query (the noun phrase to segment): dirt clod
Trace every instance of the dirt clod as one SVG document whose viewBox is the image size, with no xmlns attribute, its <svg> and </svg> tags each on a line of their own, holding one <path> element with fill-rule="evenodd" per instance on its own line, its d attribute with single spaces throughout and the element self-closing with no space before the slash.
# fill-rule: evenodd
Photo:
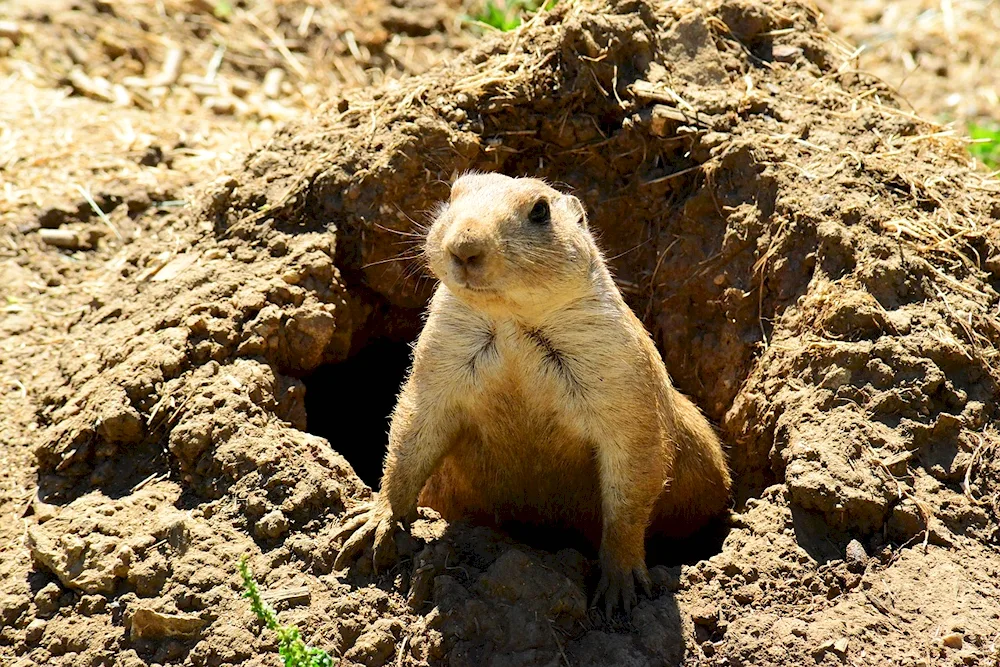
<svg viewBox="0 0 1000 667">
<path fill-rule="evenodd" d="M 140 607 L 132 614 L 130 636 L 137 639 L 162 639 L 170 637 L 189 639 L 197 637 L 204 625 L 204 621 L 196 616 L 177 614 L 164 614 L 151 609 Z"/>
</svg>

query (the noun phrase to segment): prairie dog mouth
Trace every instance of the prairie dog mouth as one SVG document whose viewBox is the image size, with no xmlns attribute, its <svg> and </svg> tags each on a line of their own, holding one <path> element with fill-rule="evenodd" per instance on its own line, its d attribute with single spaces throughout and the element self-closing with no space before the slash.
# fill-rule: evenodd
<svg viewBox="0 0 1000 667">
<path fill-rule="evenodd" d="M 488 287 L 465 284 L 459 284 L 458 286 L 462 289 L 472 292 L 479 293 L 495 293 L 499 291 L 498 289 L 492 287 Z"/>
</svg>

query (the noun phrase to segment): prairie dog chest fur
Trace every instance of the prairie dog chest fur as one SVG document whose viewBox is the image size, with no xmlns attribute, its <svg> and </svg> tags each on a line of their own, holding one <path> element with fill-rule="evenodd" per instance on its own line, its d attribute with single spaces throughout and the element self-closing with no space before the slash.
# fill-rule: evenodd
<svg viewBox="0 0 1000 667">
<path fill-rule="evenodd" d="M 629 386 L 635 381 L 635 360 L 626 356 L 636 343 L 617 304 L 597 293 L 570 303 L 551 316 L 530 321 L 513 316 L 494 316 L 475 311 L 444 288 L 435 297 L 425 335 L 439 356 L 436 363 L 442 393 L 448 393 L 482 435 L 498 446 L 507 440 L 543 439 L 551 428 L 559 428 L 565 441 L 546 443 L 553 448 L 579 447 L 592 436 L 596 414 L 612 407 L 608 404 L 630 400 Z M 439 337 L 448 344 L 433 345 Z M 546 419 L 555 423 L 544 429 Z"/>
</svg>

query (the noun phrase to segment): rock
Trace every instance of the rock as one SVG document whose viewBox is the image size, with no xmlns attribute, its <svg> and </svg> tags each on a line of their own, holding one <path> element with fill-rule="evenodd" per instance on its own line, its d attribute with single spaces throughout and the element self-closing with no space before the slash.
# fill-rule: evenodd
<svg viewBox="0 0 1000 667">
<path fill-rule="evenodd" d="M 5 628 L 14 626 L 30 608 L 31 601 L 27 596 L 14 594 L 10 595 L 0 594 L 0 628 Z"/>
<path fill-rule="evenodd" d="M 343 656 L 352 663 L 360 663 L 369 667 L 380 667 L 386 664 L 395 653 L 397 640 L 403 628 L 402 622 L 397 619 L 388 619 L 384 618 L 376 621 L 371 625 L 360 635 L 352 648 Z"/>
<path fill-rule="evenodd" d="M 289 524 L 288 519 L 280 509 L 274 509 L 261 518 L 257 523 L 254 529 L 255 534 L 259 537 L 271 539 L 275 539 L 281 536 L 288 530 Z"/>
<path fill-rule="evenodd" d="M 34 560 L 57 576 L 64 586 L 88 594 L 113 593 L 118 579 L 127 577 L 135 559 L 135 545 L 152 544 L 155 540 L 150 533 L 174 523 L 187 515 L 172 506 L 169 498 L 179 492 L 173 483 L 152 484 L 129 496 L 112 499 L 96 491 L 76 499 L 42 524 L 28 524 L 26 544 Z"/>
<path fill-rule="evenodd" d="M 845 556 L 849 567 L 860 569 L 866 567 L 869 557 L 863 545 L 857 539 L 852 539 L 848 544 L 846 548 Z"/>
<path fill-rule="evenodd" d="M 716 606 L 709 604 L 704 604 L 699 606 L 691 608 L 690 613 L 693 622 L 697 625 L 704 626 L 710 630 L 714 629 L 718 626 L 719 616 L 719 612 Z"/>
<path fill-rule="evenodd" d="M 958 632 L 952 632 L 942 637 L 942 642 L 946 647 L 954 649 L 961 649 L 964 644 L 964 639 L 962 634 Z"/>
<path fill-rule="evenodd" d="M 846 655 L 849 644 L 849 638 L 843 637 L 836 640 L 828 640 L 823 642 L 813 653 L 814 657 L 819 661 L 825 653 L 832 652 L 841 657 L 847 656 Z"/>
<path fill-rule="evenodd" d="M 739 587 L 733 594 L 736 601 L 742 605 L 747 605 L 752 603 L 762 596 L 762 590 L 759 584 L 754 583 Z"/>
<path fill-rule="evenodd" d="M 115 554 L 120 542 L 109 536 L 94 533 L 82 538 L 72 533 L 59 533 L 46 531 L 57 520 L 52 520 L 41 526 L 30 526 L 27 531 L 27 545 L 34 559 L 55 574 L 66 587 L 78 589 L 88 593 L 111 593 L 114 589 L 115 572 L 123 563 Z"/>
<path fill-rule="evenodd" d="M 101 595 L 85 595 L 81 597 L 77 611 L 84 616 L 90 616 L 98 613 L 102 613 L 106 610 L 107 604 L 107 598 Z"/>
<path fill-rule="evenodd" d="M 117 390 L 112 397 L 108 397 L 102 404 L 96 422 L 96 428 L 99 435 L 110 442 L 133 443 L 138 442 L 142 437 L 144 433 L 143 421 L 137 410 L 132 406 L 124 390 Z"/>
<path fill-rule="evenodd" d="M 804 54 L 803 50 L 799 47 L 788 45 L 778 44 L 773 47 L 772 52 L 772 56 L 775 61 L 785 63 L 791 63 Z"/>
<path fill-rule="evenodd" d="M 888 531 L 891 538 L 900 542 L 905 542 L 925 529 L 925 522 L 916 504 L 910 498 L 905 498 L 894 507 L 887 524 Z"/>
<path fill-rule="evenodd" d="M 67 229 L 40 229 L 38 233 L 41 240 L 46 244 L 61 248 L 73 250 L 81 249 L 85 245 L 82 238 L 75 230 Z"/>
<path fill-rule="evenodd" d="M 43 635 L 47 622 L 42 619 L 36 619 L 29 623 L 25 632 L 25 642 L 29 644 L 37 644 Z"/>
<path fill-rule="evenodd" d="M 170 637 L 185 639 L 196 638 L 204 626 L 205 622 L 197 616 L 182 614 L 167 614 L 143 607 L 139 607 L 132 616 L 130 635 L 132 639 L 160 639 Z"/>
<path fill-rule="evenodd" d="M 50 582 L 36 593 L 34 600 L 38 613 L 46 615 L 53 613 L 59 608 L 59 601 L 62 591 L 60 587 L 54 582 Z"/>
</svg>

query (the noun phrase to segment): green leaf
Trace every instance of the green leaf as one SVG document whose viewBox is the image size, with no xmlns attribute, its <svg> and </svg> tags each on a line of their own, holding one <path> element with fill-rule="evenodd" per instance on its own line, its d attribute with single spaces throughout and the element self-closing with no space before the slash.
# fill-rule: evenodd
<svg viewBox="0 0 1000 667">
<path fill-rule="evenodd" d="M 518 27 L 521 23 L 523 14 L 536 12 L 542 9 L 549 10 L 557 4 L 558 0 L 511 0 L 486 0 L 479 12 L 466 19 L 475 23 L 493 28 L 502 31 L 509 31 Z"/>
<path fill-rule="evenodd" d="M 223 20 L 227 19 L 233 14 L 233 6 L 229 0 L 216 0 L 213 9 L 213 13 L 216 18 Z"/>
<path fill-rule="evenodd" d="M 989 127 L 973 123 L 968 126 L 969 135 L 975 141 L 968 146 L 969 153 L 982 162 L 990 169 L 1000 169 L 1000 126 Z"/>
</svg>

